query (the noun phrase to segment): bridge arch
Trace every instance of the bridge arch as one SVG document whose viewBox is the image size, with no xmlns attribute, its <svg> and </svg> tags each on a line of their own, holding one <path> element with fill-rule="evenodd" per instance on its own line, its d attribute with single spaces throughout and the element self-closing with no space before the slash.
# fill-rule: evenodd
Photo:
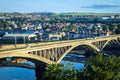
<svg viewBox="0 0 120 80">
<path fill-rule="evenodd" d="M 111 39 L 107 40 L 105 44 L 103 46 L 101 50 L 102 50 L 109 44 L 117 46 L 114 44 L 120 45 L 120 41 L 119 43 L 118 38 L 114 38 L 116 39 Z"/>
<path fill-rule="evenodd" d="M 28 59 L 33 62 L 37 61 L 36 62 L 38 61 L 46 64 L 54 64 L 55 62 L 49 60 L 43 57 L 37 56 L 31 54 L 21 53 L 8 53 L 6 54 L 0 54 L 0 58 L 14 57 L 23 58 Z"/>
<path fill-rule="evenodd" d="M 61 63 L 60 62 L 68 53 L 69 55 L 69 52 L 73 50 L 75 48 L 79 46 L 85 45 L 90 47 L 92 49 L 98 52 L 101 50 L 99 49 L 95 46 L 92 44 L 78 44 L 73 46 L 64 53 L 57 62 L 57 63 Z"/>
</svg>

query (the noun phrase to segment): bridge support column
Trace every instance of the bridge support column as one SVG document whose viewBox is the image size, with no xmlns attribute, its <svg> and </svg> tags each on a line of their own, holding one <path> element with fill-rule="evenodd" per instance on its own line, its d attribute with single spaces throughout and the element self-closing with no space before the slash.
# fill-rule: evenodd
<svg viewBox="0 0 120 80">
<path fill-rule="evenodd" d="M 51 53 L 49 48 L 48 50 L 48 56 L 47 54 L 49 61 L 51 57 Z"/>
<path fill-rule="evenodd" d="M 52 48 L 52 60 L 55 61 L 55 55 L 54 48 Z"/>
<path fill-rule="evenodd" d="M 58 56 L 57 52 L 57 48 L 54 48 L 55 56 L 55 61 L 59 60 L 58 59 L 58 57 L 56 56 Z"/>
<path fill-rule="evenodd" d="M 36 63 L 35 65 L 36 69 L 35 67 L 36 78 L 38 79 L 35 80 L 40 80 L 40 79 L 43 75 L 44 74 L 46 65 L 42 63 Z"/>
<path fill-rule="evenodd" d="M 37 54 L 39 57 L 40 55 L 40 51 L 38 49 Z"/>
<path fill-rule="evenodd" d="M 33 55 L 36 55 L 37 52 L 35 51 L 33 51 Z"/>
<path fill-rule="evenodd" d="M 49 50 L 47 48 L 46 50 L 46 58 L 50 60 L 49 54 Z"/>
<path fill-rule="evenodd" d="M 60 48 L 57 48 L 58 59 L 59 57 L 60 59 L 60 53 L 61 55 L 60 51 Z"/>
</svg>

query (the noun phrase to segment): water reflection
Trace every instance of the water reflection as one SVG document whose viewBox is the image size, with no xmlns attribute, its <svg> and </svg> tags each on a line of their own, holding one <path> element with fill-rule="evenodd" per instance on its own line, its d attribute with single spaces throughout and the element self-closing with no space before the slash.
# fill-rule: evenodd
<svg viewBox="0 0 120 80">
<path fill-rule="evenodd" d="M 70 63 L 71 64 L 78 70 L 85 68 L 84 67 L 84 63 L 75 62 L 67 61 L 61 61 L 61 64 L 64 64 L 64 66 Z"/>
<path fill-rule="evenodd" d="M 34 71 L 35 68 L 34 63 L 28 61 L 23 63 L 18 63 L 20 64 L 16 63 L 13 63 L 9 61 L 1 61 L 0 64 L 0 80 L 36 80 L 35 73 L 35 69 Z"/>
<path fill-rule="evenodd" d="M 65 57 L 61 62 L 61 64 L 64 64 L 64 66 L 69 63 L 73 65 L 77 70 L 83 69 L 84 67 L 84 63 L 86 59 L 84 55 L 77 54 L 71 53 L 65 56 Z"/>
</svg>

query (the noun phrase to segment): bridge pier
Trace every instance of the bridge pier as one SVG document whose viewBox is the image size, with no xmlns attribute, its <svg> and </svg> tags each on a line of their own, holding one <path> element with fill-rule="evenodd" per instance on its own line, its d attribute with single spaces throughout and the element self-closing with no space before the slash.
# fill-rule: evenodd
<svg viewBox="0 0 120 80">
<path fill-rule="evenodd" d="M 35 68 L 36 80 L 40 80 L 40 79 L 43 75 L 45 71 L 46 64 L 42 63 L 35 63 Z"/>
</svg>

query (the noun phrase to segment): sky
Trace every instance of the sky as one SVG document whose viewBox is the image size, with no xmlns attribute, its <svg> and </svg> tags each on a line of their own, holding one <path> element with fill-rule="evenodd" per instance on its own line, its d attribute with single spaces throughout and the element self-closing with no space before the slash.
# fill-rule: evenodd
<svg viewBox="0 0 120 80">
<path fill-rule="evenodd" d="M 49 12 L 60 13 L 75 12 L 87 12 L 102 13 L 120 13 L 120 0 L 0 0 L 0 12 L 19 12 L 24 13 L 39 12 Z"/>
</svg>

